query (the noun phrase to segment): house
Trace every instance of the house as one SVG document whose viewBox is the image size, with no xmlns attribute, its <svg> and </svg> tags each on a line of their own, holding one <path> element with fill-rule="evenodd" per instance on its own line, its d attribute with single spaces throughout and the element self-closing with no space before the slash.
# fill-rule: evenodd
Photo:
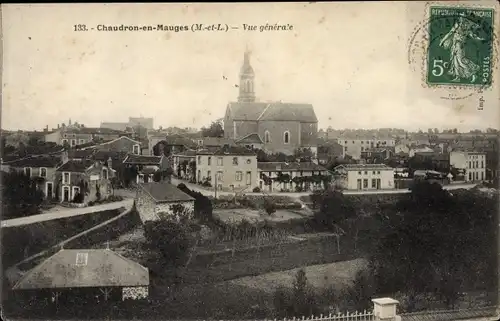
<svg viewBox="0 0 500 321">
<path fill-rule="evenodd" d="M 181 152 L 187 149 L 193 149 L 197 148 L 197 144 L 192 139 L 176 134 L 171 135 L 157 134 L 148 136 L 149 155 L 153 155 L 160 156 L 161 154 L 176 153 Z"/>
<path fill-rule="evenodd" d="M 30 177 L 37 178 L 36 182 L 39 190 L 43 191 L 46 198 L 50 200 L 55 197 L 54 183 L 56 178 L 56 168 L 67 160 L 67 154 L 64 153 L 60 155 L 39 155 L 31 156 L 7 162 L 2 162 L 2 170 L 7 171 L 14 170 L 23 172 Z"/>
<path fill-rule="evenodd" d="M 298 191 L 312 191 L 316 189 L 321 189 L 324 184 L 326 177 L 330 175 L 327 169 L 320 165 L 310 162 L 293 162 L 289 163 L 285 162 L 258 162 L 259 180 L 259 188 L 263 191 L 270 192 L 285 191 L 283 192 L 289 191 L 293 192 Z"/>
<path fill-rule="evenodd" d="M 394 169 L 384 164 L 347 164 L 335 167 L 335 171 L 337 172 L 339 185 L 348 190 L 366 190 L 389 189 L 395 188 L 394 181 Z"/>
<path fill-rule="evenodd" d="M 415 145 L 410 147 L 410 151 L 408 152 L 409 156 L 410 157 L 414 157 L 416 153 L 434 152 L 434 149 L 433 149 L 426 145 L 419 145 L 415 146 Z"/>
<path fill-rule="evenodd" d="M 368 137 L 348 136 L 343 136 L 337 139 L 337 141 L 343 148 L 342 157 L 348 155 L 355 159 L 361 159 L 361 153 L 371 148 L 386 147 L 391 147 L 395 146 L 395 139 L 387 137 L 387 138 Z"/>
<path fill-rule="evenodd" d="M 196 168 L 197 172 L 196 179 L 198 183 L 210 183 L 210 185 L 215 187 L 219 190 L 231 191 L 242 190 L 250 191 L 257 186 L 257 155 L 253 151 L 241 146 L 232 146 L 226 145 L 214 151 L 208 150 L 198 150 L 196 153 Z"/>
<path fill-rule="evenodd" d="M 172 184 L 164 182 L 151 182 L 147 183 L 141 183 L 138 187 L 135 202 L 137 210 L 143 223 L 150 221 L 154 221 L 162 219 L 174 220 L 178 220 L 181 215 L 187 217 L 192 217 L 194 209 L 194 203 L 195 199 L 182 191 Z"/>
<path fill-rule="evenodd" d="M 77 146 L 77 148 L 82 149 L 91 149 L 100 150 L 129 153 L 139 155 L 142 153 L 141 142 L 132 139 L 126 136 L 122 136 L 115 139 L 102 142 L 89 142 L 85 144 Z"/>
<path fill-rule="evenodd" d="M 370 164 L 379 164 L 390 158 L 391 158 L 394 153 L 391 147 L 377 147 L 373 148 L 368 148 L 361 152 L 361 159 Z"/>
<path fill-rule="evenodd" d="M 136 183 L 144 183 L 153 182 L 155 174 L 162 174 L 161 178 L 165 178 L 163 174 L 168 171 L 171 167 L 171 163 L 168 157 L 164 155 L 160 156 L 154 156 L 138 155 L 130 154 L 123 160 L 123 164 L 127 167 L 131 168 L 132 167 L 136 169 L 137 173 L 136 179 Z"/>
<path fill-rule="evenodd" d="M 232 139 L 221 137 L 202 137 L 195 140 L 198 146 L 198 148 L 205 148 L 209 149 L 214 148 L 216 149 L 221 147 L 225 145 L 235 145 L 235 141 Z"/>
<path fill-rule="evenodd" d="M 71 125 L 71 121 L 68 127 L 64 124 L 51 132 L 45 134 L 45 142 L 53 142 L 62 146 L 66 145 L 73 147 L 94 141 L 103 140 L 112 140 L 118 138 L 125 133 L 124 132 L 106 128 L 91 128 L 76 124 Z"/>
<path fill-rule="evenodd" d="M 410 150 L 410 148 L 408 144 L 403 143 L 399 143 L 394 146 L 394 150 L 395 154 L 401 153 L 408 154 L 409 154 Z"/>
<path fill-rule="evenodd" d="M 62 305 L 73 300 L 82 300 L 86 302 L 113 301 L 118 301 L 130 299 L 144 299 L 148 297 L 149 279 L 149 272 L 147 268 L 109 249 L 62 249 L 41 263 L 21 277 L 13 287 L 14 293 L 19 300 L 49 302 Z"/>
<path fill-rule="evenodd" d="M 459 170 L 465 171 L 464 179 L 468 182 L 475 181 L 482 181 L 486 180 L 486 153 L 481 152 L 469 151 L 451 151 L 449 160 L 450 162 L 450 167 Z"/>
<path fill-rule="evenodd" d="M 186 179 L 190 181 L 196 182 L 195 178 L 196 174 L 196 150 L 185 150 L 185 151 L 177 153 L 173 155 L 173 173 L 176 177 Z"/>
<path fill-rule="evenodd" d="M 258 135 L 263 141 L 263 147 L 267 152 L 274 153 L 281 152 L 290 155 L 298 148 L 310 148 L 316 154 L 317 146 L 318 120 L 311 104 L 275 102 L 257 102 L 254 90 L 255 75 L 249 59 L 249 53 L 245 51 L 243 64 L 240 73 L 240 80 L 238 101 L 228 103 L 223 121 L 224 129 L 224 137 L 238 141 L 252 134 Z"/>
<path fill-rule="evenodd" d="M 254 149 L 263 149 L 264 145 L 264 143 L 260 136 L 256 133 L 251 133 L 239 139 L 235 142 L 238 145 L 240 145 L 253 150 Z"/>
<path fill-rule="evenodd" d="M 112 169 L 111 159 L 106 162 L 96 161 L 87 159 L 81 160 L 75 160 L 73 159 L 66 162 L 56 169 L 55 180 L 55 189 L 56 197 L 62 202 L 69 202 L 74 201 L 76 196 L 81 193 L 83 199 L 82 204 L 101 199 L 105 199 L 112 194 L 112 187 L 111 180 L 115 175 L 115 170 Z"/>
</svg>

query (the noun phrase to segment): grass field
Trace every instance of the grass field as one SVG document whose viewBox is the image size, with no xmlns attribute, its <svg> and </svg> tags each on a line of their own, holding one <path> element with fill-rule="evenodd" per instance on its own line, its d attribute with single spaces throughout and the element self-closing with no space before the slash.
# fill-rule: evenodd
<svg viewBox="0 0 500 321">
<path fill-rule="evenodd" d="M 361 258 L 352 260 L 318 265 L 307 266 L 304 268 L 309 284 L 317 289 L 323 289 L 331 287 L 339 289 L 351 284 L 357 272 L 366 266 L 366 260 Z M 297 272 L 299 268 L 278 272 L 267 273 L 261 275 L 244 277 L 232 280 L 227 282 L 234 285 L 243 286 L 254 289 L 258 289 L 267 292 L 274 292 L 279 286 L 292 287 Z"/>
</svg>

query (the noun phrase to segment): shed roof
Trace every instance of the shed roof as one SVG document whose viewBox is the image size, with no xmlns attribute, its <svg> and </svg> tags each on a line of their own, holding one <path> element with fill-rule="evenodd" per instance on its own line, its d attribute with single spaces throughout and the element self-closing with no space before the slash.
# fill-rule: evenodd
<svg viewBox="0 0 500 321">
<path fill-rule="evenodd" d="M 169 183 L 159 182 L 151 182 L 149 183 L 141 183 L 140 185 L 143 190 L 152 197 L 155 202 L 160 203 L 170 202 L 189 201 L 194 201 L 195 199 L 182 191 L 175 186 Z"/>
<path fill-rule="evenodd" d="M 147 268 L 108 249 L 73 249 L 69 250 L 63 249 L 47 259 L 24 275 L 14 286 L 12 290 L 23 290 L 57 288 L 94 287 L 135 286 L 145 286 L 149 285 L 149 273 Z"/>
</svg>

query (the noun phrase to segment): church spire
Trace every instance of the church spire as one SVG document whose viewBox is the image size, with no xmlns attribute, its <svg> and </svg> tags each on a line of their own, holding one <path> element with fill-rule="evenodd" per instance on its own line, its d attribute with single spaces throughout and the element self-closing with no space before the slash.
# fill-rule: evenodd
<svg viewBox="0 0 500 321">
<path fill-rule="evenodd" d="M 238 102 L 255 102 L 254 84 L 254 80 L 255 76 L 254 71 L 250 63 L 250 51 L 247 47 L 244 53 L 243 64 L 240 71 L 240 80 L 239 91 Z"/>
</svg>

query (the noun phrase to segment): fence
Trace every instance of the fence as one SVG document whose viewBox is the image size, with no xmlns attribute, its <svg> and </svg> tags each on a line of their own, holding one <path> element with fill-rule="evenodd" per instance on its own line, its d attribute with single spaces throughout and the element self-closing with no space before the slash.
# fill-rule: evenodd
<svg viewBox="0 0 500 321">
<path fill-rule="evenodd" d="M 340 313 L 336 314 L 323 315 L 317 316 L 313 316 L 297 318 L 283 319 L 283 321 L 298 321 L 302 320 L 323 321 L 375 321 L 376 319 L 373 311 L 366 311 L 361 312 L 357 312 L 351 313 L 347 312 L 344 314 Z M 266 321 L 272 321 L 270 320 L 263 320 Z M 276 318 L 274 321 L 278 321 Z"/>
</svg>

